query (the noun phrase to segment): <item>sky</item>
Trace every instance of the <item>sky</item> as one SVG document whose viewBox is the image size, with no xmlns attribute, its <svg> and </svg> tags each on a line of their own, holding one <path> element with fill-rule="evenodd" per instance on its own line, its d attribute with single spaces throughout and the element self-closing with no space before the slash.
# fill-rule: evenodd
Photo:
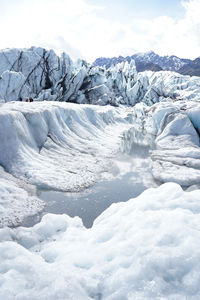
<svg viewBox="0 0 200 300">
<path fill-rule="evenodd" d="M 123 56 L 131 55 L 137 52 L 146 52 L 152 50 L 161 55 L 176 55 L 180 57 L 193 59 L 200 56 L 200 0 L 90 0 L 0 0 L 0 24 L 1 28 L 0 45 L 0 49 L 16 47 L 24 48 L 34 46 L 41 46 L 48 49 L 53 48 L 57 53 L 64 52 L 69 54 L 73 59 L 82 58 L 92 63 L 98 57 L 110 57 L 122 55 Z"/>
</svg>

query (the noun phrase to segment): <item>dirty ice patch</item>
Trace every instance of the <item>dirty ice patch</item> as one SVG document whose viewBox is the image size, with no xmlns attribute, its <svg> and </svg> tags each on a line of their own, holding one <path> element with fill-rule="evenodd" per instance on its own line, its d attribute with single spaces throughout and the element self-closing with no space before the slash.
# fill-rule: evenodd
<svg viewBox="0 0 200 300">
<path fill-rule="evenodd" d="M 37 198 L 34 194 L 35 192 L 33 187 L 24 182 L 22 182 L 11 175 L 5 172 L 1 166 L 0 169 L 0 228 L 4 226 L 16 226 L 22 223 L 25 218 L 29 216 L 33 216 L 44 208 L 44 202 Z"/>
<path fill-rule="evenodd" d="M 65 215 L 45 215 L 40 223 L 31 228 L 23 228 L 11 229 L 5 228 L 0 231 L 0 299 L 70 299 L 107 299 L 111 300 L 122 299 L 198 299 L 200 295 L 200 204 L 199 200 L 200 194 L 199 190 L 190 192 L 184 192 L 179 185 L 172 183 L 167 183 L 155 189 L 148 189 L 138 197 L 127 202 L 114 204 L 96 219 L 92 228 L 87 230 L 83 227 L 79 218 L 71 218 Z"/>
</svg>

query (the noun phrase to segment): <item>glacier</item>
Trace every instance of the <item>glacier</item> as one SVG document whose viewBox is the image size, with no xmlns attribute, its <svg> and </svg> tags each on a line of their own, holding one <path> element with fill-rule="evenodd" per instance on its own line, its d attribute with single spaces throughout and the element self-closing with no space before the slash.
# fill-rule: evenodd
<svg viewBox="0 0 200 300">
<path fill-rule="evenodd" d="M 81 59 L 74 63 L 67 54 L 57 56 L 53 50 L 33 47 L 29 49 L 9 49 L 0 51 L 0 228 L 0 299 L 59 299 L 106 299 L 110 300 L 155 299 L 196 299 L 200 298 L 199 279 L 200 270 L 199 237 L 199 212 L 200 152 L 199 145 L 200 123 L 200 78 L 187 76 L 168 71 L 137 73 L 134 61 L 119 64 L 108 68 L 91 66 Z M 46 214 L 39 223 L 29 228 L 19 226 L 27 216 L 35 215 L 44 209 L 45 203 L 37 196 L 37 189 L 74 192 L 81 191 L 102 179 L 112 165 L 112 161 L 118 151 L 128 152 L 134 144 L 150 148 L 151 172 L 159 187 L 148 189 L 139 196 L 124 203 L 113 204 L 96 219 L 92 228 L 86 229 L 78 217 L 72 218 L 66 215 Z M 24 101 L 31 97 L 35 100 L 31 103 Z"/>
</svg>

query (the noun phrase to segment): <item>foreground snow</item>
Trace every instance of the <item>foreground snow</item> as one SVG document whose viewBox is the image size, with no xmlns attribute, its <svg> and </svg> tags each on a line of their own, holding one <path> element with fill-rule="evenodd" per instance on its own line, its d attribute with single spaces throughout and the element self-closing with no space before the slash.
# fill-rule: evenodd
<svg viewBox="0 0 200 300">
<path fill-rule="evenodd" d="M 9 300 L 18 299 L 30 300 L 39 299 L 69 299 L 168 299 L 198 299 L 200 295 L 199 281 L 200 277 L 200 212 L 199 191 L 185 192 L 175 183 L 167 183 L 156 189 L 150 189 L 146 191 L 137 198 L 124 203 L 114 204 L 101 215 L 95 222 L 93 228 L 86 230 L 82 225 L 80 219 L 76 218 L 72 219 L 65 215 L 45 215 L 41 222 L 32 228 L 23 228 L 11 229 L 5 228 L 0 230 L 0 298 Z"/>
</svg>

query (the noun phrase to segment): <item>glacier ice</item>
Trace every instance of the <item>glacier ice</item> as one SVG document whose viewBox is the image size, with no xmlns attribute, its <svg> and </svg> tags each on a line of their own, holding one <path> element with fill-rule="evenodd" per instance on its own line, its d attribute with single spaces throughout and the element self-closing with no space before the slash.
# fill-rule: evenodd
<svg viewBox="0 0 200 300">
<path fill-rule="evenodd" d="M 138 104 L 134 107 L 135 113 L 135 119 L 138 124 L 138 132 L 134 133 L 133 139 L 136 141 L 148 144 L 152 147 L 151 157 L 153 161 L 152 168 L 152 173 L 155 179 L 162 182 L 167 182 L 171 181 L 176 182 L 184 186 L 188 186 L 199 183 L 200 175 L 200 165 L 198 160 L 200 152 L 199 147 L 199 138 L 197 120 L 194 116 L 198 116 L 197 111 L 200 111 L 200 106 L 198 102 L 194 101 L 167 101 L 163 102 L 157 103 L 148 108 L 143 102 Z"/>
<path fill-rule="evenodd" d="M 75 104 L 52 102 L 24 103 L 19 102 L 14 105 L 10 103 L 5 104 L 1 109 L 0 114 L 0 134 L 2 143 L 0 155 L 0 163 L 5 169 L 8 172 L 19 178 L 28 180 L 32 184 L 45 188 L 52 188 L 56 190 L 74 191 L 89 186 L 97 180 L 100 172 L 106 168 L 106 162 L 105 158 L 116 152 L 119 146 L 121 132 L 130 125 L 124 119 L 126 112 L 120 108 L 116 109 L 112 107 L 83 106 Z"/>
</svg>

